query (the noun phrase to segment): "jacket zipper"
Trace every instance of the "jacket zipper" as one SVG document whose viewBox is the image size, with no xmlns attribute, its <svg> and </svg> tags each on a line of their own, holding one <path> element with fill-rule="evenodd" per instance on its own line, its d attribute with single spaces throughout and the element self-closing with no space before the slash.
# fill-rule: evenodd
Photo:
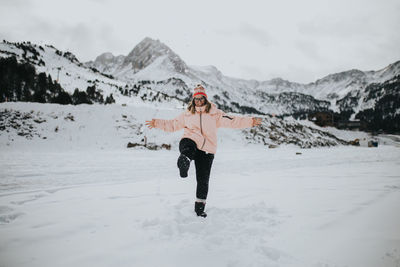
<svg viewBox="0 0 400 267">
<path fill-rule="evenodd" d="M 206 141 L 206 139 L 203 134 L 202 129 L 202 113 L 200 110 L 200 123 L 201 135 L 202 135 L 204 139 L 203 144 L 201 148 L 201 150 L 204 146 Z"/>
</svg>

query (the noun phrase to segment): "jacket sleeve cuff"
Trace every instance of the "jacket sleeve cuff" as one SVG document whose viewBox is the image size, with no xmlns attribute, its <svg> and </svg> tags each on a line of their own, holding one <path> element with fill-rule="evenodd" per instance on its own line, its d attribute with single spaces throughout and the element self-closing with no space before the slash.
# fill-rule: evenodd
<svg viewBox="0 0 400 267">
<path fill-rule="evenodd" d="M 163 129 L 162 128 L 162 120 L 158 119 L 153 120 L 155 121 L 154 125 L 155 123 L 155 128 Z"/>
<path fill-rule="evenodd" d="M 251 128 L 253 125 L 253 117 L 248 117 L 248 124 L 247 128 Z"/>
</svg>

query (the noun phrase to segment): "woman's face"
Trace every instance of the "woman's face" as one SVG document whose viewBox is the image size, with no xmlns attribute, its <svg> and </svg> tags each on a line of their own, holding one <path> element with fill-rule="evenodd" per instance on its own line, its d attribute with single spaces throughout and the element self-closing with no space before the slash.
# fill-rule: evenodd
<svg viewBox="0 0 400 267">
<path fill-rule="evenodd" d="M 195 106 L 198 107 L 204 106 L 206 102 L 204 97 L 202 96 L 197 96 L 193 98 L 195 103 Z"/>
</svg>

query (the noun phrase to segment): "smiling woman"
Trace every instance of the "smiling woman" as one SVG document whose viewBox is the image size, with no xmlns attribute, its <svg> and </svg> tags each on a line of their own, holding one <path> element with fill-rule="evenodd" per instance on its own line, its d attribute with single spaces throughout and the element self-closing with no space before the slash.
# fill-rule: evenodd
<svg viewBox="0 0 400 267">
<path fill-rule="evenodd" d="M 217 129 L 221 127 L 238 129 L 256 126 L 261 124 L 261 118 L 229 116 L 220 110 L 207 99 L 207 95 L 203 86 L 199 83 L 194 89 L 193 97 L 186 111 L 174 119 L 170 120 L 154 119 L 145 122 L 149 129 L 158 128 L 168 132 L 173 132 L 184 129 L 184 134 L 179 145 L 180 155 L 178 158 L 177 164 L 182 178 L 187 177 L 191 161 L 195 160 L 197 187 L 196 192 L 195 211 L 197 216 L 206 217 L 207 215 L 204 211 L 208 192 L 210 172 L 217 146 Z"/>
</svg>

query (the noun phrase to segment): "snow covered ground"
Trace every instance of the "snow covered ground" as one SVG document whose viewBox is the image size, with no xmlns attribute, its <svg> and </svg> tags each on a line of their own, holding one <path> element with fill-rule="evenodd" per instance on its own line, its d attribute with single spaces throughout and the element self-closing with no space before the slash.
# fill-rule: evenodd
<svg viewBox="0 0 400 267">
<path fill-rule="evenodd" d="M 182 132 L 170 133 L 144 128 L 144 121 L 153 118 L 173 118 L 182 110 L 156 108 L 148 106 L 92 105 L 66 106 L 32 103 L 1 103 L 0 108 L 0 262 L 0 267 L 127 266 L 230 266 L 354 267 L 400 267 L 400 153 L 398 136 L 382 136 L 378 148 L 342 146 L 327 148 L 301 149 L 293 145 L 283 145 L 275 149 L 269 149 L 262 144 L 249 144 L 240 130 L 224 129 L 219 130 L 219 144 L 211 174 L 209 198 L 206 209 L 209 215 L 206 219 L 196 217 L 193 210 L 195 195 L 195 174 L 192 168 L 187 179 L 181 179 L 176 168 L 177 146 Z M 171 144 L 172 150 L 126 149 L 127 142 L 141 143 L 145 135 L 150 142 Z M 332 128 L 319 128 L 346 140 L 369 137 L 366 133 L 339 130 Z M 310 122 L 302 121 L 303 125 L 318 128 Z"/>
<path fill-rule="evenodd" d="M 0 267 L 27 266 L 31 267 L 64 266 L 202 266 L 313 266 L 317 267 L 348 266 L 370 267 L 400 266 L 400 149 L 394 146 L 381 146 L 377 148 L 347 147 L 300 149 L 293 147 L 282 147 L 278 149 L 266 149 L 261 146 L 223 148 L 217 152 L 211 174 L 209 198 L 206 209 L 209 216 L 205 219 L 194 216 L 193 207 L 195 187 L 194 171 L 192 167 L 186 180 L 179 178 L 176 166 L 177 150 L 165 151 L 129 150 L 124 148 L 99 150 L 85 149 L 58 149 L 24 150 L 18 147 L 0 151 Z"/>
</svg>

